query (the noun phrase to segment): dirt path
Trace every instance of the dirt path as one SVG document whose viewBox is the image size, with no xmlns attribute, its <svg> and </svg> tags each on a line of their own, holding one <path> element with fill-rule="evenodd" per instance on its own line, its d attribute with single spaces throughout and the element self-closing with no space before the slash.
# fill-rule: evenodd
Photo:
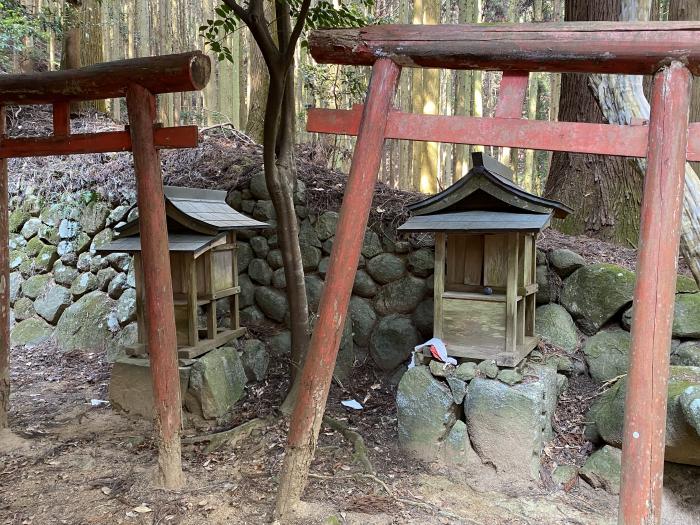
<svg viewBox="0 0 700 525">
<path fill-rule="evenodd" d="M 183 450 L 187 484 L 181 492 L 154 490 L 150 482 L 155 456 L 148 423 L 123 417 L 106 406 L 91 406 L 91 400 L 105 399 L 110 366 L 97 355 L 65 354 L 48 347 L 13 350 L 12 430 L 23 439 L 25 446 L 0 457 L 0 524 L 184 524 L 269 523 L 276 490 L 276 477 L 282 460 L 285 431 L 284 423 L 275 416 L 281 369 L 265 383 L 252 386 L 232 425 L 257 417 L 270 418 L 266 428 L 233 447 L 206 454 L 201 446 L 188 446 Z M 568 493 L 547 491 L 535 484 L 510 483 L 497 477 L 489 467 L 460 478 L 449 472 L 437 472 L 405 458 L 396 446 L 396 421 L 391 390 L 380 385 L 369 370 L 351 385 L 354 395 L 366 401 L 367 410 L 360 416 L 344 412 L 338 402 L 349 394 L 335 385 L 329 402 L 330 412 L 363 434 L 376 475 L 366 475 L 352 461 L 352 450 L 339 433 L 324 428 L 305 499 L 308 503 L 298 523 L 378 524 L 407 523 L 463 523 L 469 525 L 538 524 L 614 524 L 616 498 L 581 486 Z"/>
</svg>

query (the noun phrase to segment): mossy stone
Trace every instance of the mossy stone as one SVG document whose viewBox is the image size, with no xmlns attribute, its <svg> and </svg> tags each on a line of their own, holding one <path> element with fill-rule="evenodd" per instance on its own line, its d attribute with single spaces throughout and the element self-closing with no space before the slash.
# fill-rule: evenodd
<svg viewBox="0 0 700 525">
<path fill-rule="evenodd" d="M 700 436 L 687 419 L 679 399 L 685 390 L 690 387 L 700 385 L 700 368 L 688 366 L 670 366 L 667 405 L 665 460 L 668 461 L 693 465 L 700 465 Z M 605 442 L 616 447 L 621 447 L 622 442 L 627 376 L 624 376 L 595 400 L 585 420 L 593 422 L 598 433 Z"/>
<path fill-rule="evenodd" d="M 579 268 L 564 281 L 561 293 L 561 303 L 571 314 L 578 323 L 584 333 L 591 335 L 595 334 L 600 328 L 604 324 L 614 317 L 623 307 L 632 301 L 636 279 L 634 273 L 624 268 L 611 264 L 594 264 Z"/>
</svg>

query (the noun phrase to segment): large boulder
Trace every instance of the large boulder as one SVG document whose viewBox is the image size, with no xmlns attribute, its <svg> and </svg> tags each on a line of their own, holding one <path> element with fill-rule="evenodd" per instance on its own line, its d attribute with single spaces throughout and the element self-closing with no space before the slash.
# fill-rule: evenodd
<svg viewBox="0 0 700 525">
<path fill-rule="evenodd" d="M 683 410 L 681 395 L 689 388 L 700 384 L 700 368 L 685 366 L 671 366 L 668 392 L 666 430 L 665 460 L 673 462 L 695 465 L 700 465 L 700 436 Z M 595 400 L 586 419 L 593 422 L 598 433 L 605 442 L 616 447 L 621 447 L 622 441 L 627 376 L 618 381 Z"/>
<path fill-rule="evenodd" d="M 676 281 L 676 293 L 696 293 L 699 291 L 698 286 L 694 279 L 691 277 L 679 274 Z"/>
<path fill-rule="evenodd" d="M 681 394 L 679 397 L 679 401 L 687 422 L 693 427 L 698 434 L 700 434 L 700 384 L 687 387 Z"/>
<path fill-rule="evenodd" d="M 557 347 L 562 349 L 569 353 L 575 351 L 578 343 L 578 335 L 575 324 L 570 314 L 561 305 L 551 303 L 541 306 L 536 309 L 535 320 L 535 332 L 540 335 L 542 339 Z"/>
<path fill-rule="evenodd" d="M 376 326 L 370 338 L 370 353 L 375 363 L 383 370 L 390 371 L 409 358 L 415 346 L 421 342 L 420 335 L 410 318 L 394 314 L 382 318 Z"/>
<path fill-rule="evenodd" d="M 23 282 L 21 286 L 22 295 L 33 300 L 40 296 L 48 286 L 50 281 L 50 275 L 43 274 L 45 275 L 35 275 L 30 277 Z"/>
<path fill-rule="evenodd" d="M 36 313 L 33 301 L 26 297 L 22 297 L 15 302 L 12 311 L 14 313 L 14 317 L 16 321 L 20 321 L 34 317 Z"/>
<path fill-rule="evenodd" d="M 591 455 L 587 460 L 579 472 L 580 476 L 588 482 L 593 488 L 601 488 L 612 494 L 617 495 L 620 489 L 621 465 L 621 452 L 619 449 L 606 445 Z"/>
<path fill-rule="evenodd" d="M 380 254 L 383 250 L 380 238 L 376 232 L 370 230 L 366 230 L 364 238 L 361 253 L 364 257 L 369 258 L 375 257 L 375 256 Z"/>
<path fill-rule="evenodd" d="M 301 224 L 298 237 L 300 244 L 306 244 L 317 248 L 321 248 L 322 244 L 320 239 L 316 231 L 313 227 L 308 220 L 303 220 Z"/>
<path fill-rule="evenodd" d="M 356 271 L 353 287 L 353 294 L 363 297 L 368 298 L 374 297 L 377 293 L 378 287 L 376 283 L 368 273 L 364 270 L 361 269 Z"/>
<path fill-rule="evenodd" d="M 700 341 L 687 341 L 680 344 L 676 347 L 672 349 L 670 359 L 671 364 L 674 365 L 689 366 L 700 367 Z"/>
<path fill-rule="evenodd" d="M 582 256 L 570 250 L 561 248 L 563 249 L 555 249 L 549 253 L 549 261 L 551 266 L 560 277 L 565 278 L 578 269 L 585 265 L 585 261 Z"/>
<path fill-rule="evenodd" d="M 77 277 L 70 286 L 70 292 L 74 297 L 78 298 L 89 292 L 96 290 L 98 286 L 98 278 L 92 273 L 88 272 L 84 272 Z"/>
<path fill-rule="evenodd" d="M 310 272 L 317 269 L 322 257 L 322 253 L 321 249 L 306 243 L 300 243 L 300 248 L 303 268 L 305 272 Z"/>
<path fill-rule="evenodd" d="M 673 337 L 678 338 L 689 338 L 700 339 L 700 293 L 692 294 L 677 294 L 675 301 L 673 325 Z"/>
<path fill-rule="evenodd" d="M 564 281 L 560 300 L 562 305 L 570 312 L 586 335 L 593 335 L 607 322 L 615 316 L 620 310 L 631 302 L 633 298 L 635 279 L 634 273 L 616 265 L 610 264 L 594 264 L 579 268 Z"/>
<path fill-rule="evenodd" d="M 426 277 L 432 274 L 434 269 L 434 254 L 432 250 L 425 248 L 421 248 L 411 253 L 408 257 L 408 268 L 410 272 L 419 277 Z"/>
<path fill-rule="evenodd" d="M 254 252 L 256 256 L 260 258 L 265 259 L 270 249 L 269 244 L 267 240 L 264 236 L 255 236 L 250 239 L 250 245 Z"/>
<path fill-rule="evenodd" d="M 467 394 L 464 401 L 464 409 L 472 445 L 482 461 L 494 465 L 497 471 L 518 477 L 529 479 L 539 479 L 540 455 L 545 442 L 551 437 L 551 419 L 556 404 L 557 388 L 556 371 L 541 366 L 536 372 L 536 379 L 510 386 L 496 380 L 476 378 L 469 383 Z"/>
<path fill-rule="evenodd" d="M 248 243 L 242 242 L 238 242 L 236 251 L 237 255 L 238 272 L 242 273 L 246 271 L 250 262 L 253 260 L 254 256 L 253 251 L 251 247 Z"/>
<path fill-rule="evenodd" d="M 34 307 L 37 313 L 49 323 L 55 324 L 59 319 L 64 310 L 70 305 L 72 298 L 70 291 L 65 287 L 58 285 L 51 285 L 46 288 L 44 292 L 34 301 Z"/>
<path fill-rule="evenodd" d="M 321 241 L 324 241 L 334 236 L 339 218 L 339 213 L 332 211 L 326 211 L 319 216 L 316 222 L 315 227 L 318 236 Z"/>
<path fill-rule="evenodd" d="M 250 180 L 249 188 L 251 193 L 256 199 L 261 200 L 270 200 L 270 195 L 268 190 L 265 176 L 264 171 L 260 170 L 253 174 Z"/>
<path fill-rule="evenodd" d="M 221 347 L 209 352 L 199 359 L 191 368 L 189 386 L 186 396 L 186 405 L 189 411 L 196 414 L 200 414 L 206 419 L 216 419 L 224 416 L 243 395 L 247 378 L 242 362 L 236 349 L 231 347 Z"/>
<path fill-rule="evenodd" d="M 134 416 L 138 416 L 151 420 L 154 413 L 153 388 L 149 360 L 123 357 L 116 360 L 112 368 L 108 394 L 110 402 L 115 409 Z M 184 404 L 190 373 L 190 367 L 179 367 L 179 373 L 182 405 Z"/>
<path fill-rule="evenodd" d="M 551 286 L 548 267 L 545 265 L 538 265 L 536 268 L 536 281 L 538 288 L 536 295 L 536 300 L 537 304 L 547 304 L 555 300 L 553 287 Z"/>
<path fill-rule="evenodd" d="M 675 338 L 685 338 L 700 339 L 700 294 L 696 293 L 680 293 L 675 295 L 674 312 L 674 316 L 672 328 L 672 336 Z M 634 308 L 630 307 L 624 312 L 621 322 L 622 326 L 628 330 L 630 330 L 633 323 Z"/>
<path fill-rule="evenodd" d="M 49 271 L 57 260 L 59 256 L 56 247 L 49 245 L 45 245 L 39 252 L 33 261 L 34 270 L 39 273 L 44 273 Z"/>
<path fill-rule="evenodd" d="M 73 281 L 79 276 L 79 272 L 77 269 L 70 266 L 64 265 L 61 261 L 57 261 L 54 265 L 53 270 L 53 276 L 56 283 L 68 287 L 70 287 Z"/>
<path fill-rule="evenodd" d="M 440 451 L 440 444 L 457 421 L 459 406 L 454 403 L 451 391 L 445 384 L 433 377 L 426 366 L 416 366 L 404 373 L 398 386 L 396 402 L 397 408 L 399 443 L 402 448 L 417 457 L 430 460 L 437 458 Z"/>
<path fill-rule="evenodd" d="M 121 295 L 117 301 L 115 314 L 119 324 L 123 326 L 136 319 L 136 290 L 132 288 L 129 288 Z"/>
<path fill-rule="evenodd" d="M 372 331 L 377 321 L 377 316 L 368 300 L 354 296 L 350 299 L 349 312 L 351 323 L 353 339 L 356 344 L 361 347 L 367 347 L 369 343 Z"/>
<path fill-rule="evenodd" d="M 367 263 L 366 271 L 376 281 L 381 284 L 385 284 L 396 280 L 403 276 L 406 270 L 406 266 L 403 259 L 392 254 L 388 253 L 382 253 L 370 259 Z"/>
<path fill-rule="evenodd" d="M 248 271 L 248 275 L 252 281 L 265 286 L 270 285 L 273 273 L 272 270 L 268 264 L 264 259 L 256 258 L 249 262 Z"/>
<path fill-rule="evenodd" d="M 64 311 L 57 325 L 55 336 L 57 343 L 64 351 L 79 350 L 103 350 L 110 344 L 113 335 L 108 323 L 108 319 L 116 303 L 106 294 L 100 291 L 94 291 L 83 296 Z"/>
<path fill-rule="evenodd" d="M 94 235 L 105 227 L 107 219 L 110 215 L 111 209 L 105 202 L 93 201 L 84 208 L 83 209 L 79 220 L 83 230 L 90 235 Z"/>
<path fill-rule="evenodd" d="M 44 342 L 51 338 L 54 330 L 52 326 L 42 319 L 38 318 L 30 318 L 15 324 L 11 332 L 11 346 L 19 346 L 24 345 L 33 346 Z"/>
<path fill-rule="evenodd" d="M 22 289 L 23 282 L 24 280 L 20 272 L 11 272 L 9 278 L 9 290 L 10 288 L 9 297 L 10 302 L 12 305 L 19 296 Z"/>
<path fill-rule="evenodd" d="M 411 275 L 407 275 L 400 279 L 392 282 L 382 287 L 376 297 L 374 302 L 375 308 L 380 315 L 387 315 L 391 313 L 410 313 L 414 311 L 425 295 L 426 291 L 425 281 Z"/>
<path fill-rule="evenodd" d="M 307 299 L 308 306 L 311 312 L 317 312 L 319 307 L 321 298 L 324 288 L 324 282 L 318 275 L 308 275 L 304 277 Z"/>
<path fill-rule="evenodd" d="M 255 286 L 247 274 L 240 274 L 238 280 L 238 284 L 240 288 L 239 299 L 239 305 L 241 309 L 249 306 L 254 304 L 254 300 Z"/>
<path fill-rule="evenodd" d="M 248 381 L 263 381 L 266 377 L 270 358 L 264 343 L 256 339 L 246 340 L 243 344 L 243 350 L 240 356 L 243 367 Z"/>
<path fill-rule="evenodd" d="M 280 290 L 273 288 L 261 286 L 255 290 L 255 299 L 256 303 L 267 317 L 279 323 L 283 322 L 288 312 L 288 305 L 285 293 Z"/>
<path fill-rule="evenodd" d="M 627 373 L 629 366 L 629 353 L 631 342 L 631 337 L 629 333 L 620 329 L 602 331 L 587 340 L 583 349 L 591 376 L 595 381 L 605 382 Z"/>
</svg>

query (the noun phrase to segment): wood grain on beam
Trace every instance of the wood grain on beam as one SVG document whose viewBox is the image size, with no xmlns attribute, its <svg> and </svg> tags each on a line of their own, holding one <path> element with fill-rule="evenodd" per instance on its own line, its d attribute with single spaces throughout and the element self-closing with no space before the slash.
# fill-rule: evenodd
<svg viewBox="0 0 700 525">
<path fill-rule="evenodd" d="M 320 63 L 371 65 L 379 58 L 388 57 L 401 66 L 462 69 L 511 70 L 636 74 L 654 74 L 662 65 L 679 59 L 696 75 L 700 74 L 700 22 L 681 22 L 629 23 L 581 22 L 577 23 L 463 25 L 385 25 L 351 29 L 318 30 L 312 32 L 309 40 L 311 55 Z"/>
<path fill-rule="evenodd" d="M 42 156 L 131 151 L 132 143 L 129 131 L 115 131 L 86 134 L 78 134 L 66 136 L 7 139 L 0 140 L 0 158 L 35 157 Z M 198 145 L 198 128 L 194 126 L 173 127 L 155 128 L 154 132 L 156 148 L 161 149 L 184 148 L 192 148 Z"/>
<path fill-rule="evenodd" d="M 387 138 L 408 140 L 437 141 L 449 143 L 496 146 L 551 151 L 561 151 L 643 158 L 647 155 L 648 126 L 627 126 L 603 124 L 540 121 L 506 118 L 486 118 L 455 116 L 425 115 L 392 111 L 389 116 L 386 133 Z M 357 134 L 363 107 L 359 105 L 350 110 L 312 109 L 308 111 L 307 131 L 314 132 L 353 135 Z M 690 124 L 687 159 L 691 161 L 700 160 L 700 123 Z"/>
<path fill-rule="evenodd" d="M 210 58 L 199 51 L 178 54 L 138 58 L 97 64 L 77 69 L 26 74 L 8 75 L 0 75 L 0 101 L 6 105 L 51 104 L 64 101 L 104 99 L 124 97 L 129 84 L 139 84 L 154 94 L 200 90 L 207 84 L 211 70 Z"/>
</svg>

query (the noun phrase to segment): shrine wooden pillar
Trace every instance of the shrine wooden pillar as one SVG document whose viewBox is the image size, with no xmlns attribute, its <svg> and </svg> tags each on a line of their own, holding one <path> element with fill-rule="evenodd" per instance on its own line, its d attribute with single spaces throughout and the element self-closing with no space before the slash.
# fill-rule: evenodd
<svg viewBox="0 0 700 525">
<path fill-rule="evenodd" d="M 149 350 L 151 376 L 153 385 L 156 435 L 159 441 L 159 481 L 167 488 L 179 488 L 182 484 L 180 431 L 181 425 L 181 407 L 179 375 L 177 357 L 177 345 L 165 204 L 159 154 L 155 146 L 154 127 L 156 103 L 155 96 L 142 86 L 132 83 L 128 88 L 126 95 L 137 189 L 137 200 L 141 238 L 145 301 L 148 323 L 146 338 Z"/>
<path fill-rule="evenodd" d="M 159 444 L 158 470 L 161 484 L 168 488 L 178 488 L 182 483 L 179 434 L 181 425 L 180 383 L 177 359 L 176 336 L 164 200 L 158 149 L 166 148 L 197 147 L 198 131 L 196 126 L 162 128 L 154 124 L 155 94 L 196 91 L 204 88 L 209 80 L 211 69 L 210 59 L 199 51 L 185 53 L 124 60 L 97 64 L 77 69 L 16 75 L 0 75 L 0 100 L 5 105 L 25 105 L 48 104 L 53 105 L 53 133 L 46 136 L 8 138 L 4 136 L 4 117 L 0 120 L 0 268 L 0 428 L 6 424 L 5 414 L 9 389 L 9 314 L 7 190 L 6 159 L 14 157 L 27 157 L 125 151 L 133 151 L 141 226 L 147 310 L 151 321 L 147 337 L 151 352 L 151 365 L 155 410 L 155 434 Z M 130 130 L 77 134 L 71 134 L 69 108 L 71 102 L 119 98 L 126 96 L 130 122 Z"/>
<path fill-rule="evenodd" d="M 401 67 L 503 70 L 502 94 L 494 118 L 423 115 L 392 110 L 383 125 L 383 138 L 431 141 L 648 158 L 643 200 L 635 306 L 625 419 L 619 522 L 625 525 L 647 525 L 660 523 L 669 356 L 681 211 L 683 207 L 684 162 L 700 160 L 700 123 L 688 124 L 689 87 L 692 75 L 700 75 L 700 22 L 652 23 L 589 22 L 585 23 L 466 25 L 387 25 L 312 31 L 309 40 L 310 53 L 318 63 L 368 66 L 389 58 Z M 526 71 L 643 75 L 655 75 L 651 119 L 649 126 L 531 121 L 519 118 Z M 350 110 L 309 109 L 307 131 L 356 135 L 368 125 L 367 107 Z M 302 398 L 299 403 L 325 403 L 325 396 Z M 318 325 L 324 326 L 331 312 L 322 312 Z M 685 181 L 694 189 L 699 184 L 692 176 Z M 297 406 L 293 417 L 310 412 Z M 334 363 L 316 364 L 317 373 Z M 292 435 L 301 435 L 292 419 Z M 344 236 L 336 234 L 336 245 L 344 242 Z M 310 377 L 308 359 L 304 377 Z M 301 443 L 289 441 L 290 448 Z M 282 479 L 291 474 L 284 469 Z M 293 467 L 305 468 L 300 462 Z"/>
<path fill-rule="evenodd" d="M 674 310 L 675 287 L 684 185 L 690 94 L 692 75 L 681 62 L 673 62 L 656 73 L 652 88 L 647 164 L 641 212 L 640 234 L 630 356 L 625 408 L 619 522 L 623 525 L 647 525 L 660 523 L 663 481 L 667 394 L 669 374 L 669 358 Z"/>
<path fill-rule="evenodd" d="M 9 248 L 8 171 L 8 160 L 0 157 L 0 430 L 8 427 L 8 411 L 10 388 L 9 356 L 10 350 L 10 331 Z M 4 105 L 0 105 L 0 141 L 6 133 L 6 114 Z"/>
<path fill-rule="evenodd" d="M 301 377 L 298 396 L 290 424 L 287 452 L 278 495 L 276 514 L 280 516 L 288 512 L 287 503 L 297 501 L 303 490 L 319 432 L 345 321 L 357 265 L 361 251 L 384 146 L 386 124 L 398 83 L 401 68 L 389 59 L 380 59 L 374 65 L 363 116 L 353 156 L 335 237 L 341 241 L 333 245 L 324 289 L 319 307 L 319 321 L 313 333 Z M 295 476 L 300 472 L 304 473 L 302 483 Z"/>
</svg>

